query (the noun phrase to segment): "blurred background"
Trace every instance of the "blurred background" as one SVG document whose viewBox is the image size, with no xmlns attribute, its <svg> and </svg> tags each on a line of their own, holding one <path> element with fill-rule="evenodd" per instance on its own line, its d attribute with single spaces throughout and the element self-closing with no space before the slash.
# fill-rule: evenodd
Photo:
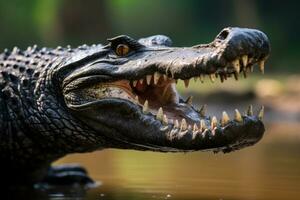
<svg viewBox="0 0 300 200">
<path fill-rule="evenodd" d="M 218 118 L 223 108 L 232 114 L 235 107 L 243 111 L 250 103 L 257 109 L 259 105 L 266 105 L 266 135 L 256 146 L 229 154 L 217 154 L 196 152 L 187 154 L 165 154 L 144 152 L 109 150 L 87 154 L 70 155 L 60 160 L 56 164 L 79 162 L 89 170 L 93 178 L 102 182 L 100 187 L 87 191 L 52 191 L 40 194 L 32 194 L 32 199 L 54 199 L 58 196 L 61 200 L 66 196 L 74 196 L 80 199 L 218 199 L 300 199 L 300 175 L 300 79 L 299 54 L 300 50 L 299 1 L 291 1 L 229 0 L 225 1 L 219 0 L 151 0 L 146 1 L 130 0 L 12 0 L 8 1 L 0 0 L 0 49 L 17 47 L 24 48 L 34 44 L 51 47 L 70 45 L 74 47 L 83 44 L 106 43 L 106 39 L 121 34 L 126 34 L 136 38 L 157 34 L 164 34 L 171 37 L 175 46 L 190 46 L 196 44 L 210 42 L 224 27 L 233 26 L 256 28 L 266 33 L 271 41 L 272 53 L 266 64 L 266 74 L 262 76 L 257 71 L 248 78 L 239 81 L 229 80 L 222 84 L 218 82 L 212 84 L 208 80 L 203 84 L 193 83 L 188 91 L 184 90 L 182 82 L 178 84 L 178 89 L 183 96 L 193 95 L 197 105 L 208 104 L 210 114 L 215 114 Z"/>
</svg>

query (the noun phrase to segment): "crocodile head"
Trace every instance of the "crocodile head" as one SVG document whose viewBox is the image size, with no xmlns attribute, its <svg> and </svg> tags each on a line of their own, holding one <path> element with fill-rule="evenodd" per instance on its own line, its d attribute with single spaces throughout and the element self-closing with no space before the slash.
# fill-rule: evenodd
<svg viewBox="0 0 300 200">
<path fill-rule="evenodd" d="M 264 69 L 264 63 L 270 52 L 270 46 L 267 36 L 259 30 L 241 28 L 224 28 L 211 43 L 197 45 L 190 47 L 171 47 L 171 41 L 168 37 L 159 35 L 136 40 L 124 35 L 109 39 L 109 43 L 105 46 L 98 46 L 83 56 L 77 55 L 66 62 L 61 69 L 65 74 L 62 83 L 63 95 L 67 108 L 78 118 L 98 134 L 102 135 L 110 141 L 111 147 L 163 151 L 181 151 L 210 150 L 227 152 L 251 145 L 260 140 L 264 132 L 264 126 L 261 120 L 263 109 L 259 115 L 253 115 L 251 106 L 246 115 L 241 115 L 237 109 L 235 113 L 235 117 L 231 120 L 224 111 L 221 120 L 205 115 L 205 106 L 198 110 L 191 104 L 191 99 L 183 100 L 179 95 L 175 87 L 178 79 L 183 80 L 187 88 L 189 84 L 189 79 L 193 78 L 203 80 L 203 76 L 209 76 L 212 80 L 216 77 L 220 78 L 222 82 L 230 77 L 238 79 L 240 73 L 247 73 L 253 70 L 253 65 L 258 65 L 260 70 Z"/>
</svg>

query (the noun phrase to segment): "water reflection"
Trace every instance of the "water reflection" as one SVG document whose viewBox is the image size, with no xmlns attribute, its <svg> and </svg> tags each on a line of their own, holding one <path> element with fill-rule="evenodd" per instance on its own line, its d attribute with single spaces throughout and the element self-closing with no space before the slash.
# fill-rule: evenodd
<svg viewBox="0 0 300 200">
<path fill-rule="evenodd" d="M 299 199 L 300 177 L 300 147 L 299 124 L 267 124 L 267 133 L 263 140 L 255 146 L 229 154 L 214 154 L 210 152 L 197 152 L 184 154 L 143 152 L 133 151 L 108 150 L 86 154 L 70 155 L 60 160 L 55 164 L 68 163 L 80 163 L 86 167 L 94 179 L 102 182 L 99 187 L 87 190 L 78 186 L 74 187 L 61 187 L 32 189 L 26 188 L 2 191 L 2 196 L 6 199 L 24 199 L 39 200 L 50 199 L 54 200 L 75 199 L 106 199 L 110 200 L 123 199 L 138 199 L 142 200 L 151 199 L 246 199 L 294 199 Z"/>
<path fill-rule="evenodd" d="M 275 125 L 269 124 L 265 138 L 257 145 L 240 151 L 229 154 L 216 154 L 199 152 L 184 154 L 142 152 L 132 151 L 108 150 L 87 154 L 69 155 L 56 163 L 65 163 L 78 162 L 86 166 L 94 179 L 102 181 L 103 185 L 94 189 L 88 190 L 86 194 L 86 199 L 284 199 L 287 197 L 290 199 L 298 199 L 300 194 L 299 190 L 300 186 L 300 161 L 299 157 L 300 149 L 300 139 L 298 130 L 300 130 L 298 125 Z M 50 195 L 50 199 L 56 198 Z"/>
</svg>

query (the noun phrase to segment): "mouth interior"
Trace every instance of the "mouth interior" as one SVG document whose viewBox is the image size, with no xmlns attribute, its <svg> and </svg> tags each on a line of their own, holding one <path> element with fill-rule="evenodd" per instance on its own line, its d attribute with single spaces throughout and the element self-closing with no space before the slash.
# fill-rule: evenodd
<svg viewBox="0 0 300 200">
<path fill-rule="evenodd" d="M 161 121 L 163 125 L 172 124 L 178 127 L 178 121 L 186 127 L 186 124 L 192 125 L 196 123 L 201 125 L 202 118 L 209 119 L 201 109 L 199 110 L 194 109 L 190 98 L 184 101 L 180 98 L 176 89 L 176 84 L 179 79 L 155 71 L 153 74 L 131 80 L 120 80 L 112 82 L 100 83 L 92 87 L 86 88 L 78 93 L 70 93 L 67 100 L 71 102 L 78 96 L 83 97 L 83 102 L 85 101 L 89 102 L 101 99 L 117 98 L 126 100 L 132 103 L 139 105 L 144 114 L 152 114 L 156 119 Z M 264 60 L 254 60 L 244 56 L 231 62 L 229 67 L 219 68 L 213 73 L 209 74 L 199 74 L 192 78 L 196 80 L 200 79 L 202 83 L 205 76 L 208 76 L 213 83 L 216 78 L 220 78 L 221 83 L 228 78 L 233 76 L 237 81 L 241 72 L 246 79 L 248 73 L 253 71 L 253 65 L 257 63 L 261 72 L 263 73 L 264 67 Z M 229 118 L 226 112 L 222 113 L 221 125 L 224 126 L 228 123 Z M 241 122 L 242 118 L 238 110 L 235 110 L 235 120 Z M 218 123 L 216 118 L 212 116 L 211 121 L 213 127 Z M 190 79 L 183 80 L 186 87 L 188 89 Z M 252 115 L 252 106 L 248 110 L 249 115 Z M 75 104 L 78 102 L 72 102 Z"/>
<path fill-rule="evenodd" d="M 155 74 L 157 75 L 150 75 L 144 78 L 137 81 L 132 81 L 122 80 L 110 83 L 109 86 L 111 88 L 118 88 L 119 91 L 117 96 L 112 93 L 108 96 L 126 99 L 130 101 L 143 107 L 143 112 L 149 112 L 155 115 L 157 115 L 159 109 L 162 108 L 164 113 L 169 120 L 181 120 L 185 116 L 183 106 L 180 102 L 178 93 L 176 89 L 176 83 L 175 79 L 169 78 L 166 76 Z"/>
</svg>

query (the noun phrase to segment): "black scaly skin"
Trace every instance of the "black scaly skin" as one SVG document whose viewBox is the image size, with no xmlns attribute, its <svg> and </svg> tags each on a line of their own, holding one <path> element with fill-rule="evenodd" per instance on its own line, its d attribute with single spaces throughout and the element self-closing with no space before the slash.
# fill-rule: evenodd
<svg viewBox="0 0 300 200">
<path fill-rule="evenodd" d="M 66 57 L 77 51 L 83 51 L 89 47 L 83 46 L 76 49 L 64 48 L 59 47 L 55 49 L 39 48 L 35 46 L 29 48 L 24 52 L 15 47 L 12 52 L 5 50 L 0 56 L 0 147 L 1 173 L 14 172 L 14 178 L 8 173 L 8 179 L 13 182 L 24 181 L 33 181 L 40 180 L 45 174 L 48 167 L 51 162 L 69 153 L 93 151 L 101 145 L 102 138 L 94 136 L 97 134 L 89 134 L 91 130 L 67 112 L 66 109 L 58 100 L 64 100 L 58 98 L 60 92 L 47 76 L 48 71 Z"/>
<path fill-rule="evenodd" d="M 31 47 L 24 51 L 15 48 L 11 51 L 5 50 L 0 56 L 0 183 L 16 183 L 20 184 L 42 182 L 57 184 L 86 183 L 92 182 L 84 169 L 78 166 L 50 167 L 52 162 L 70 153 L 95 151 L 107 148 L 146 150 L 165 152 L 208 150 L 228 152 L 252 145 L 259 141 L 263 137 L 264 127 L 261 118 L 252 114 L 243 115 L 240 121 L 231 120 L 223 126 L 219 123 L 212 127 L 211 118 L 202 114 L 191 105 L 178 98 L 172 108 L 185 117 L 188 122 L 199 124 L 200 120 L 205 121 L 206 129 L 194 131 L 180 128 L 171 123 L 165 124 L 150 112 L 144 113 L 140 104 L 121 98 L 108 97 L 104 98 L 98 98 L 99 88 L 92 88 L 97 84 L 103 87 L 110 82 L 122 81 L 127 80 L 131 82 L 159 72 L 171 78 L 185 80 L 199 75 L 217 73 L 221 75 L 234 73 L 235 68 L 230 64 L 235 60 L 246 54 L 253 59 L 240 72 L 253 65 L 267 58 L 270 51 L 270 46 L 267 36 L 263 33 L 255 29 L 225 28 L 211 43 L 183 48 L 171 47 L 171 40 L 165 36 L 156 36 L 135 40 L 127 36 L 120 36 L 110 39 L 107 45 L 84 45 L 74 49 L 58 47 L 54 49 Z M 125 57 L 116 55 L 116 46 L 120 44 L 127 44 L 131 50 Z"/>
</svg>

